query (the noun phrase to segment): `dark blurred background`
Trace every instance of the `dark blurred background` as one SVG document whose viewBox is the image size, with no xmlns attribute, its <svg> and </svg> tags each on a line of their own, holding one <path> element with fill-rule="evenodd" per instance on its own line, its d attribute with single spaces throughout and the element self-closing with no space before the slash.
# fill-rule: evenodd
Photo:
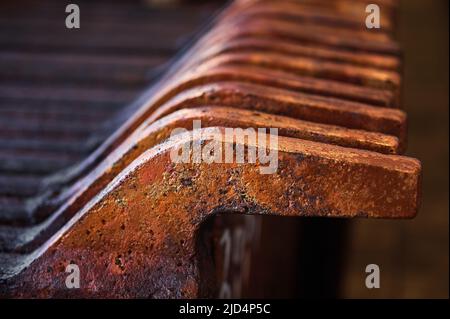
<svg viewBox="0 0 450 319">
<path fill-rule="evenodd" d="M 407 155 L 420 159 L 423 166 L 422 206 L 417 217 L 412 220 L 370 220 L 360 219 L 352 222 L 351 245 L 348 255 L 343 297 L 418 298 L 448 298 L 449 292 L 448 268 L 449 264 L 449 245 L 448 228 L 449 224 L 448 153 L 449 68 L 448 23 L 449 2 L 445 0 L 402 0 L 400 6 L 399 15 L 398 38 L 404 49 L 404 71 L 403 104 L 409 116 L 409 138 Z M 381 272 L 381 288 L 368 290 L 364 284 L 365 266 L 370 263 L 379 264 Z"/>
</svg>

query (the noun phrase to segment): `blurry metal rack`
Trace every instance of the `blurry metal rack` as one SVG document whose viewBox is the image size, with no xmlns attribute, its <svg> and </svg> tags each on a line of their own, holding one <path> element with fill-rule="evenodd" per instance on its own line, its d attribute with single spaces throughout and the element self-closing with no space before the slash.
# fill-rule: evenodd
<svg viewBox="0 0 450 319">
<path fill-rule="evenodd" d="M 339 278 L 340 261 L 344 257 L 345 219 L 356 217 L 381 218 L 414 218 L 420 201 L 420 161 L 400 155 L 406 148 L 406 113 L 401 108 L 400 50 L 393 38 L 396 1 L 375 1 L 383 7 L 382 30 L 365 28 L 365 0 L 276 1 L 238 0 L 229 3 L 202 32 L 161 71 L 161 66 L 183 44 L 180 37 L 192 32 L 216 12 L 217 4 L 182 4 L 170 9 L 145 8 L 138 3 L 82 2 L 83 27 L 73 33 L 58 27 L 60 5 L 50 2 L 29 16 L 8 8 L 0 11 L 0 23 L 13 31 L 0 33 L 0 110 L 2 126 L 0 130 L 0 260 L 1 296 L 6 297 L 70 297 L 157 298 L 307 296 L 335 296 Z M 260 174 L 261 163 L 172 163 L 170 152 L 185 143 L 214 142 L 246 148 L 263 145 L 262 140 L 219 139 L 215 134 L 227 128 L 278 128 L 277 165 L 276 174 Z M 65 284 L 67 264 L 78 264 L 83 283 L 79 289 L 68 289 Z M 190 133 L 169 137 L 176 127 L 192 131 L 194 120 L 201 120 L 205 139 Z M 333 266 L 322 283 L 312 283 L 313 273 L 324 269 L 324 263 Z M 283 270 L 277 260 L 267 261 L 267 254 L 275 256 L 282 250 L 288 264 Z M 129 100 L 145 87 L 152 75 L 156 81 L 130 105 Z M 293 225 L 300 221 L 300 232 L 270 216 L 280 216 Z M 305 257 L 321 254 L 318 264 L 305 262 Z M 313 240 L 314 248 L 300 244 Z M 276 150 L 274 145 L 265 145 L 266 150 Z M 262 139 L 273 138 L 268 131 Z"/>
</svg>

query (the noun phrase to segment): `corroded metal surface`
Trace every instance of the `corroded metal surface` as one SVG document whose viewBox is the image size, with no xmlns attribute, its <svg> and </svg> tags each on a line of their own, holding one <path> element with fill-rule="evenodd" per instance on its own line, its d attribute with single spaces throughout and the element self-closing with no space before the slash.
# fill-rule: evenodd
<svg viewBox="0 0 450 319">
<path fill-rule="evenodd" d="M 152 297 L 189 298 L 214 296 L 222 272 L 215 269 L 218 249 L 212 252 L 217 240 L 204 240 L 200 230 L 210 217 L 219 214 L 251 214 L 310 217 L 412 218 L 416 215 L 420 201 L 421 166 L 419 161 L 400 155 L 406 148 L 406 113 L 402 110 L 399 90 L 401 85 L 399 47 L 392 37 L 395 1 L 380 1 L 389 14 L 383 18 L 386 29 L 370 32 L 360 24 L 364 16 L 346 0 L 295 3 L 290 1 L 238 0 L 223 10 L 209 30 L 179 58 L 158 82 L 139 100 L 125 123 L 88 157 L 69 170 L 48 181 L 45 194 L 32 214 L 38 223 L 22 228 L 0 224 L 1 295 L 8 297 Z M 174 163 L 170 157 L 171 151 L 186 143 L 216 141 L 225 148 L 243 146 L 247 149 L 262 143 L 215 135 L 226 128 L 278 128 L 278 146 L 263 144 L 267 150 L 277 150 L 278 167 L 274 175 L 260 174 L 261 163 Z M 78 264 L 84 280 L 81 289 L 69 290 L 65 285 L 67 264 Z M 170 136 L 180 127 L 191 132 Z M 201 121 L 202 130 L 194 130 L 194 120 Z M 358 0 L 355 7 L 365 8 L 365 1 Z M 267 133 L 262 140 L 273 137 Z"/>
<path fill-rule="evenodd" d="M 406 116 L 404 112 L 395 109 L 375 107 L 354 102 L 350 102 L 326 97 L 316 96 L 255 84 L 234 82 L 221 82 L 196 87 L 182 92 L 158 108 L 151 117 L 155 119 L 178 109 L 212 104 L 252 109 L 264 112 L 290 116 L 316 122 L 338 125 L 345 127 L 384 133 L 397 136 L 403 144 L 406 133 Z"/>
<path fill-rule="evenodd" d="M 26 240 L 19 239 L 13 240 L 8 236 L 0 236 L 0 246 L 3 251 L 28 252 L 35 249 L 98 193 L 117 175 L 142 153 L 169 138 L 173 130 L 180 128 L 192 130 L 194 120 L 201 121 L 201 125 L 205 127 L 216 126 L 239 128 L 257 127 L 266 128 L 277 128 L 280 136 L 292 137 L 349 147 L 355 147 L 390 154 L 396 154 L 399 146 L 398 141 L 395 137 L 381 134 L 348 129 L 327 125 L 301 121 L 286 117 L 221 107 L 205 107 L 192 110 L 183 109 L 173 113 L 149 125 L 145 123 L 119 147 L 112 153 L 93 171 L 59 196 L 55 201 L 62 206 L 53 214 L 51 218 L 37 227 L 22 230 L 22 234 L 26 234 Z"/>
<path fill-rule="evenodd" d="M 211 214 L 223 211 L 299 216 L 353 217 L 357 216 L 401 218 L 414 216 L 417 208 L 420 165 L 416 160 L 398 156 L 390 156 L 289 138 L 279 138 L 279 172 L 275 175 L 261 175 L 257 164 L 174 164 L 170 157 L 170 150 L 195 139 L 190 132 L 175 137 L 143 154 L 123 171 L 101 192 L 42 247 L 35 251 L 22 265 L 31 264 L 8 284 L 15 288 L 13 296 L 44 297 L 72 296 L 95 297 L 196 297 L 208 295 L 208 285 L 203 286 L 202 273 L 210 271 L 212 266 L 201 263 L 203 250 L 195 250 L 197 227 Z M 85 279 L 90 285 L 70 293 L 64 286 L 65 280 L 63 269 L 71 262 L 80 264 Z M 227 141 L 226 136 L 217 141 L 233 144 L 233 139 Z M 393 190 L 386 185 L 396 185 Z"/>
<path fill-rule="evenodd" d="M 0 3 L 0 224 L 28 226 L 39 221 L 38 215 L 42 215 L 41 205 L 53 192 L 57 193 L 65 186 L 61 182 L 49 187 L 55 176 L 67 176 L 66 169 L 84 160 L 107 138 L 125 122 L 128 117 L 127 107 L 156 77 L 194 31 L 199 29 L 219 7 L 220 3 L 189 4 L 185 3 L 171 8 L 156 8 L 145 5 L 142 1 L 121 2 L 105 1 L 81 1 L 80 6 L 84 8 L 83 27 L 77 30 L 70 30 L 65 27 L 64 20 L 66 3 L 57 0 L 29 1 L 24 0 Z M 148 37 L 157 34 L 161 36 L 150 43 Z M 176 25 L 169 22 L 174 16 L 178 20 Z"/>
</svg>

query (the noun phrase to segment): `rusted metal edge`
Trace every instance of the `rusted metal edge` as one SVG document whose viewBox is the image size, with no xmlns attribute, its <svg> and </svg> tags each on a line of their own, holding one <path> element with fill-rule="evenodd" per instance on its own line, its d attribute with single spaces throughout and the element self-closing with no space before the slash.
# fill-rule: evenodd
<svg viewBox="0 0 450 319">
<path fill-rule="evenodd" d="M 274 93 L 273 97 L 278 97 L 282 94 L 295 100 L 294 104 L 287 103 L 283 107 L 283 101 L 273 101 L 267 108 L 260 101 L 250 105 L 236 101 L 231 104 L 219 96 L 225 93 L 217 93 L 217 98 L 213 98 L 212 90 L 206 100 L 196 102 L 192 100 L 174 108 L 167 103 L 159 109 L 160 104 L 177 92 L 203 81 L 215 81 L 217 77 L 208 78 L 206 74 L 206 78 L 193 79 L 176 85 L 155 95 L 115 133 L 89 157 L 78 166 L 70 176 L 72 180 L 89 171 L 95 164 L 111 152 L 140 124 L 158 108 L 159 112 L 152 119 L 162 116 L 161 111 L 165 114 L 183 107 L 193 107 L 189 104 L 197 106 L 210 105 L 208 104 L 249 108 L 275 114 L 288 115 L 302 119 L 359 129 L 366 129 L 370 131 L 378 131 L 399 137 L 400 141 L 400 152 L 404 149 L 405 142 L 406 116 L 402 111 L 367 106 L 336 99 L 330 99 L 302 94 L 285 90 L 277 91 L 267 86 L 256 88 L 267 93 Z M 180 94 L 186 96 L 194 92 L 201 92 L 205 87 L 199 86 Z M 238 83 L 238 87 L 255 88 L 255 84 Z M 261 82 L 272 84 L 269 78 L 263 76 Z M 225 79 L 234 77 L 226 74 L 218 76 Z M 257 72 L 247 78 L 251 80 L 258 76 Z M 40 210 L 45 213 L 51 211 L 51 207 Z M 317 115 L 306 109 L 311 108 L 317 110 Z M 358 114 L 362 110 L 363 115 L 358 118 L 353 115 Z M 348 118 L 342 118 L 340 114 L 348 114 Z M 360 121 L 359 126 L 351 122 Z M 243 72 L 239 78 L 246 78 Z M 325 109 L 321 110 L 320 105 L 325 105 Z M 293 109 L 287 104 L 298 107 Z M 264 100 L 264 98 L 253 96 L 255 98 Z M 180 95 L 176 95 L 173 99 L 177 99 Z M 297 84 L 288 83 L 284 86 Z M 286 84 L 286 79 L 280 81 Z M 323 112 L 327 108 L 332 108 L 330 110 Z M 350 122 L 346 121 L 350 116 Z M 246 95 L 251 96 L 251 92 Z M 269 100 L 265 99 L 267 104 Z M 384 125 L 388 127 L 380 127 Z"/>
<path fill-rule="evenodd" d="M 87 160 L 82 163 L 78 167 L 71 171 L 73 174 L 69 174 L 69 179 L 74 180 L 79 177 L 83 174 L 87 173 L 93 166 L 97 162 L 103 158 L 109 153 L 128 135 L 143 121 L 145 117 L 149 115 L 151 111 L 145 113 L 145 110 L 141 109 L 142 113 L 132 117 L 132 120 L 126 124 L 104 144 L 91 156 Z M 322 83 L 318 84 L 318 86 L 310 85 L 307 80 L 317 81 L 317 79 L 308 79 L 300 83 L 300 87 L 302 87 L 311 90 L 315 89 L 322 84 L 326 87 L 331 87 L 326 84 L 334 83 L 329 81 Z M 227 11 L 226 9 L 219 20 L 226 20 L 227 15 Z M 192 49 L 187 56 L 195 59 L 195 55 L 192 55 L 192 52 L 196 52 L 196 49 Z M 342 86 L 336 88 L 334 92 L 337 92 L 346 83 L 341 83 L 336 82 L 336 85 L 339 84 Z M 222 77 L 227 79 L 229 75 L 217 75 L 216 73 L 215 77 Z M 252 80 L 252 78 L 248 76 L 240 78 L 244 80 Z M 137 118 L 139 120 L 136 124 L 131 122 Z M 260 78 L 262 81 L 266 81 L 270 85 L 270 80 L 263 80 Z M 365 93 L 370 93 L 367 89 L 368 92 L 361 92 L 361 96 Z M 389 91 L 385 90 L 380 96 L 387 92 L 390 93 Z M 40 211 L 45 211 L 49 212 L 49 209 L 44 209 Z M 371 93 L 381 93 L 379 91 L 375 91 Z M 152 106 L 154 108 L 159 105 L 156 104 Z M 285 83 L 287 87 L 290 83 Z M 345 34 L 354 34 L 348 32 Z M 279 22 L 283 25 L 283 21 Z M 229 78 L 233 78 L 232 74 Z M 171 83 L 169 81 L 164 84 Z M 340 92 L 344 92 L 347 90 L 343 90 Z M 147 105 L 151 104 L 151 100 Z M 370 100 L 370 94 L 368 94 L 369 98 Z M 128 123 L 130 126 L 126 127 Z M 193 84 L 196 81 L 192 81 Z M 181 84 L 181 88 L 184 84 Z M 232 66 L 227 66 L 232 68 Z M 210 67 L 213 69 L 215 67 Z M 42 197 L 46 198 L 47 196 Z"/>
<path fill-rule="evenodd" d="M 80 180 L 50 202 L 54 208 L 50 216 L 42 214 L 35 217 L 42 222 L 29 228 L 20 228 L 17 232 L 15 227 L 0 227 L 0 251 L 21 253 L 30 252 L 41 244 L 98 193 L 117 175 L 142 153 L 169 138 L 174 129 L 178 128 L 193 129 L 194 120 L 200 120 L 202 127 L 218 126 L 236 128 L 277 128 L 280 136 L 298 138 L 348 147 L 364 149 L 389 154 L 397 153 L 399 146 L 398 139 L 392 136 L 363 131 L 347 129 L 340 127 L 303 121 L 290 118 L 253 111 L 222 107 L 202 107 L 195 109 L 181 109 L 155 122 L 146 121 L 121 145 L 84 178 Z"/>
<path fill-rule="evenodd" d="M 254 51 L 281 53 L 288 55 L 315 58 L 315 59 L 341 63 L 348 63 L 349 65 L 373 67 L 384 70 L 399 70 L 401 66 L 401 62 L 399 58 L 395 56 L 387 55 L 373 54 L 361 52 L 355 53 L 350 51 L 337 48 L 332 49 L 317 45 L 309 44 L 299 44 L 294 41 L 287 40 L 277 41 L 276 47 L 273 44 L 274 39 L 269 37 L 238 37 L 231 35 L 226 41 L 218 43 L 212 43 L 206 42 L 202 48 L 195 57 L 195 60 L 203 60 L 207 57 L 213 57 L 223 53 Z"/>
<path fill-rule="evenodd" d="M 195 55 L 202 43 L 202 39 L 207 38 L 223 18 L 235 7 L 242 5 L 242 1 L 236 1 L 226 8 L 216 17 L 216 21 L 213 25 L 210 32 L 206 33 L 200 40 L 174 62 L 172 66 L 161 80 L 142 96 L 135 104 L 141 106 L 135 107 L 136 111 L 127 122 L 126 122 L 99 147 L 94 152 L 91 156 L 75 167 L 68 171 L 63 175 L 56 175 L 45 183 L 45 189 L 50 186 L 59 187 L 77 179 L 80 175 L 84 174 L 103 157 L 111 151 L 121 142 L 149 115 L 146 109 L 151 102 L 151 97 L 161 89 L 165 87 L 164 86 L 185 63 Z M 337 8 L 332 5 L 330 6 L 341 11 L 341 7 Z"/>
<path fill-rule="evenodd" d="M 219 211 L 297 216 L 408 218 L 415 216 L 419 202 L 420 164 L 417 160 L 394 155 L 388 155 L 285 137 L 278 137 L 278 169 L 275 175 L 260 174 L 261 163 L 232 164 L 183 163 L 173 164 L 169 153 L 188 143 L 199 141 L 217 141 L 225 147 L 231 144 L 243 144 L 247 147 L 262 145 L 248 142 L 235 141 L 235 137 L 217 136 L 217 128 L 202 129 L 203 138 L 189 132 L 178 135 L 144 153 L 123 171 L 44 245 L 32 254 L 15 263 L 16 268 L 3 271 L 2 297 L 117 297 L 192 298 L 209 296 L 202 286 L 202 273 L 209 270 L 199 269 L 199 260 L 205 252 L 196 250 L 196 234 L 202 222 L 209 216 Z M 70 263 L 77 263 L 83 276 L 84 288 L 71 290 L 65 288 L 65 266 Z"/>
<path fill-rule="evenodd" d="M 287 1 L 277 0 L 274 7 L 274 1 L 241 1 L 229 11 L 228 15 L 236 14 L 245 10 L 252 10 L 261 15 L 268 15 L 283 16 L 290 14 L 294 20 L 299 14 L 299 19 L 303 18 L 319 22 L 322 24 L 352 28 L 360 28 L 365 18 L 365 5 L 372 3 L 378 4 L 386 14 L 381 16 L 380 19 L 384 29 L 388 32 L 392 32 L 394 28 L 394 24 L 392 20 L 393 12 L 399 5 L 378 0 L 374 1 L 361 0 L 337 1 Z"/>
<path fill-rule="evenodd" d="M 281 53 L 275 53 L 252 51 L 248 52 L 239 52 L 226 53 L 201 60 L 197 62 L 197 65 L 202 65 L 207 64 L 212 65 L 243 64 L 261 66 L 277 70 L 281 70 L 298 75 L 309 76 L 359 85 L 366 87 L 378 89 L 389 89 L 397 92 L 401 83 L 399 74 L 396 72 L 368 67 L 363 67 L 325 61 L 312 58 L 287 56 Z"/>
<path fill-rule="evenodd" d="M 304 0 L 300 2 L 293 0 L 277 0 L 278 3 L 283 3 L 293 4 L 299 7 L 299 11 L 303 8 L 306 10 L 316 10 L 320 8 L 320 10 L 328 10 L 341 16 L 361 21 L 365 20 L 365 7 L 369 4 L 373 3 L 380 6 L 385 14 L 380 17 L 381 23 L 386 25 L 389 29 L 394 29 L 395 25 L 395 13 L 399 5 L 399 1 L 369 0 L 341 0 L 337 1 L 333 0 Z M 238 3 L 241 9 L 247 8 L 244 6 L 272 5 L 274 1 L 256 0 L 238 0 Z"/>
<path fill-rule="evenodd" d="M 153 121 L 178 109 L 214 105 L 251 109 L 259 111 L 292 117 L 305 120 L 357 129 L 361 129 L 393 135 L 399 138 L 399 151 L 404 150 L 406 142 L 406 114 L 400 110 L 378 107 L 331 98 L 323 97 L 274 88 L 264 85 L 258 85 L 249 83 L 231 82 L 219 82 L 196 87 L 185 90 L 171 98 L 164 105 L 158 105 L 179 89 L 184 89 L 183 84 L 168 92 L 162 91 L 161 95 L 155 95 L 151 101 L 110 137 L 108 141 L 93 153 L 90 157 L 77 167 L 78 173 L 77 177 L 91 169 L 96 162 L 100 161 L 113 151 L 115 147 L 119 146 L 125 137 L 131 134 L 144 119 L 148 118 Z M 54 210 L 52 203 L 47 200 L 45 204 L 46 208 L 39 210 L 45 214 Z"/>
<path fill-rule="evenodd" d="M 405 144 L 406 130 L 406 114 L 401 110 L 371 106 L 359 103 L 324 97 L 310 95 L 271 87 L 263 85 L 237 82 L 219 82 L 196 87 L 183 91 L 158 108 L 149 118 L 154 120 L 182 108 L 190 108 L 208 105 L 217 105 L 256 110 L 263 112 L 284 115 L 309 121 L 342 126 L 349 128 L 378 132 L 398 137 L 401 145 Z"/>
<path fill-rule="evenodd" d="M 227 106 L 251 109 L 274 114 L 284 115 L 316 122 L 343 126 L 348 128 L 361 129 L 393 135 L 399 138 L 399 151 L 404 150 L 406 131 L 406 116 L 403 111 L 369 106 L 339 100 L 307 95 L 284 90 L 278 90 L 270 87 L 247 83 L 229 82 L 221 82 L 197 87 L 183 91 L 158 108 L 158 102 L 149 105 L 146 115 L 150 122 L 181 108 L 191 108 L 209 105 Z M 47 209 L 40 211 L 46 214 L 54 209 L 53 203 L 46 201 Z M 113 151 L 111 149 L 103 156 Z"/>
<path fill-rule="evenodd" d="M 305 23 L 325 25 L 334 27 L 350 29 L 362 29 L 366 26 L 361 22 L 366 17 L 362 14 L 360 15 L 342 14 L 328 8 L 321 7 L 321 8 L 305 5 L 304 3 L 296 1 L 278 1 L 269 3 L 261 1 L 259 2 L 249 3 L 245 6 L 244 4 L 240 5 L 239 10 L 232 10 L 228 12 L 227 17 L 238 15 L 248 16 L 275 17 L 283 18 L 287 20 L 299 21 Z M 383 25 L 383 30 L 375 30 L 381 32 L 392 32 L 392 26 L 389 19 L 387 19 L 383 16 L 381 17 Z"/>
<path fill-rule="evenodd" d="M 372 105 L 397 108 L 397 99 L 395 95 L 392 91 L 385 89 L 377 89 L 360 86 L 342 82 L 298 75 L 291 72 L 272 69 L 262 65 L 253 65 L 244 63 L 237 65 L 222 65 L 219 63 L 207 63 L 198 65 L 178 74 L 152 99 L 155 106 L 159 106 L 173 96 L 183 90 L 199 85 L 222 81 L 234 81 L 256 83 L 289 90 L 319 95 L 327 97 L 333 97 Z"/>
<path fill-rule="evenodd" d="M 216 26 L 213 31 L 204 38 L 209 40 L 220 41 L 222 37 L 229 37 L 230 35 L 242 37 L 257 36 L 266 36 L 277 37 L 280 39 L 289 39 L 297 41 L 301 43 L 311 43 L 323 45 L 331 48 L 336 47 L 343 49 L 372 53 L 398 55 L 400 54 L 400 49 L 397 43 L 393 41 L 381 41 L 370 34 L 366 32 L 360 32 L 337 30 L 333 28 L 310 26 L 303 26 L 300 24 L 272 19 L 249 19 L 240 23 L 226 23 L 226 19 Z"/>
</svg>

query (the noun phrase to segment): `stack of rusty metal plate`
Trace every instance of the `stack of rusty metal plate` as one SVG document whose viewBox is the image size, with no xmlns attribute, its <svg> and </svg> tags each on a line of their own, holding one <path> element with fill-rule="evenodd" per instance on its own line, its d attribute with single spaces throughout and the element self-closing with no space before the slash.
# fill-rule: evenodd
<svg viewBox="0 0 450 319">
<path fill-rule="evenodd" d="M 156 298 L 231 297 L 242 296 L 242 283 L 252 269 L 244 255 L 250 254 L 258 232 L 251 215 L 335 218 L 413 218 L 418 210 L 421 167 L 417 160 L 399 155 L 406 147 L 406 114 L 401 108 L 400 50 L 393 38 L 396 1 L 377 1 L 385 14 L 381 18 L 381 29 L 366 29 L 366 1 L 337 0 L 293 1 L 236 0 L 224 8 L 198 40 L 172 62 L 163 75 L 128 108 L 101 131 L 107 138 L 86 157 L 64 171 L 45 179 L 21 175 L 14 180 L 24 186 L 36 181 L 36 188 L 20 196 L 27 199 L 16 208 L 10 201 L 1 206 L 3 225 L 0 230 L 2 297 L 145 297 Z M 97 85 L 114 82 L 114 90 L 102 93 L 75 90 L 57 91 L 61 98 L 73 97 L 69 128 L 79 123 L 89 124 L 81 115 L 88 111 L 95 125 L 103 115 L 90 109 L 101 109 L 104 104 L 124 104 L 120 97 L 127 83 L 147 72 L 149 59 L 145 53 L 137 60 L 127 55 L 120 60 L 125 66 L 107 57 L 82 62 L 102 69 L 90 74 Z M 185 145 L 205 146 L 209 143 L 248 151 L 244 163 L 195 160 L 191 151 L 189 161 L 175 162 L 172 155 Z M 45 77 L 56 80 L 66 68 L 76 68 L 62 59 L 59 68 L 21 67 L 18 72 L 10 71 L 13 78 L 42 77 L 43 87 L 32 87 L 33 94 L 54 94 Z M 243 243 L 240 253 L 230 252 L 230 232 L 237 225 L 210 225 L 212 215 L 246 216 L 239 239 Z M 26 109 L 28 93 L 10 87 L 7 91 L 24 110 L 13 104 L 1 119 L 7 121 L 10 113 L 27 111 L 22 120 L 29 122 L 33 116 L 45 118 L 39 109 Z M 261 173 L 264 163 L 250 160 L 250 149 L 257 147 L 276 154 L 276 170 L 268 174 Z M 239 138 L 238 133 L 226 134 L 229 128 L 266 128 L 257 140 Z M 67 267 L 72 264 L 79 268 L 82 285 L 74 290 L 67 286 Z M 119 43 L 131 41 L 138 46 L 151 46 L 153 39 L 145 39 L 130 31 L 132 37 L 114 38 Z M 39 145 L 70 147 L 63 134 L 55 133 L 46 145 L 42 138 Z M 58 158 L 56 166 L 50 158 L 39 174 L 48 174 L 64 166 Z M 143 31 L 155 22 L 144 17 L 138 24 L 131 19 L 129 27 Z M 231 260 L 240 264 L 238 279 L 229 280 Z M 33 61 L 39 57 L 8 54 L 5 59 Z M 12 160 L 3 169 L 13 172 L 18 152 L 13 148 Z M 87 46 L 103 38 L 84 37 L 79 42 Z M 56 45 L 52 38 L 64 37 L 56 33 L 45 39 L 51 48 Z M 12 177 L 5 175 L 2 187 L 8 191 Z M 38 166 L 23 164 L 16 171 L 23 172 Z M 74 82 L 87 80 L 80 73 L 74 72 Z M 85 131 L 76 142 L 85 146 L 87 140 Z M 71 152 L 81 157 L 87 153 L 76 147 Z M 52 123 L 66 129 L 58 116 Z M 18 143 L 5 141 L 1 144 L 17 147 Z M 87 130 L 86 125 L 79 125 L 81 131 Z M 211 231 L 201 231 L 208 224 Z M 178 19 L 171 27 L 181 25 Z M 201 129 L 194 126 L 201 120 Z M 86 101 L 81 108 L 79 99 Z"/>
</svg>

